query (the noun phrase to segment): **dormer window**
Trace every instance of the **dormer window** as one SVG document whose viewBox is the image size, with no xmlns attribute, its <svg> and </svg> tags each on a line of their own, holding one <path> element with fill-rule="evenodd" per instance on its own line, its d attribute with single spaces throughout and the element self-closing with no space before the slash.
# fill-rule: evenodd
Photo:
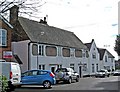
<svg viewBox="0 0 120 92">
<path fill-rule="evenodd" d="M 0 46 L 7 46 L 7 30 L 4 29 L 0 29 Z"/>
</svg>

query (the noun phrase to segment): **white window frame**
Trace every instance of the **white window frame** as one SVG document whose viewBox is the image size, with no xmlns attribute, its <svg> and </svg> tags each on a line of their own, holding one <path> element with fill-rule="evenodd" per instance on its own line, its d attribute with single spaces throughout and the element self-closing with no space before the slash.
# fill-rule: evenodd
<svg viewBox="0 0 120 92">
<path fill-rule="evenodd" d="M 0 46 L 7 46 L 7 30 L 4 29 L 0 29 Z M 4 44 L 3 44 L 3 39 L 5 40 Z M 5 35 L 3 35 L 3 32 L 5 32 Z M 4 37 L 4 38 L 3 38 Z"/>
</svg>

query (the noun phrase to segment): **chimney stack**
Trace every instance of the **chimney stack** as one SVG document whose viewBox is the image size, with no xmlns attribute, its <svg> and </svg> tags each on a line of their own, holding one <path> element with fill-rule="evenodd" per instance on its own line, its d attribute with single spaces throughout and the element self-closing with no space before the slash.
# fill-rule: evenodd
<svg viewBox="0 0 120 92">
<path fill-rule="evenodd" d="M 15 25 L 17 20 L 18 20 L 18 16 L 19 8 L 17 5 L 14 5 L 14 6 L 10 8 L 10 23 L 13 25 Z"/>
<path fill-rule="evenodd" d="M 44 19 L 45 20 L 40 19 L 40 23 L 48 25 L 47 24 L 47 20 L 45 16 Z"/>
</svg>

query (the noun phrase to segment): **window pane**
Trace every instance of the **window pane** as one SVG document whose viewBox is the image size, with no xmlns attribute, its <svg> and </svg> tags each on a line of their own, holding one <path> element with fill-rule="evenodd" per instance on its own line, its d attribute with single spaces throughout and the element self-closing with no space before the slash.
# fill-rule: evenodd
<svg viewBox="0 0 120 92">
<path fill-rule="evenodd" d="M 86 56 L 88 59 L 89 56 L 88 51 L 86 51 Z"/>
<path fill-rule="evenodd" d="M 94 74 L 94 64 L 92 64 L 92 71 Z"/>
<path fill-rule="evenodd" d="M 0 45 L 2 45 L 2 39 L 0 35 Z"/>
<path fill-rule="evenodd" d="M 33 55 L 37 55 L 38 53 L 38 48 L 37 44 L 33 44 L 32 47 L 32 53 Z"/>
<path fill-rule="evenodd" d="M 2 46 L 6 46 L 7 44 L 7 31 L 4 29 L 0 29 L 0 45 Z"/>
<path fill-rule="evenodd" d="M 82 50 L 75 50 L 75 57 L 82 57 Z"/>
<path fill-rule="evenodd" d="M 41 45 L 39 47 L 39 55 L 42 55 L 43 57 L 44 53 L 44 47 L 45 46 Z"/>
<path fill-rule="evenodd" d="M 57 51 L 56 47 L 50 46 L 46 46 L 46 55 L 49 56 L 57 56 Z"/>
<path fill-rule="evenodd" d="M 71 67 L 74 71 L 74 64 L 70 64 L 70 69 Z"/>
<path fill-rule="evenodd" d="M 66 48 L 63 48 L 62 51 L 64 57 L 70 57 L 70 49 Z"/>
<path fill-rule="evenodd" d="M 6 37 L 2 38 L 2 45 L 5 46 L 6 44 L 6 38 L 4 38 Z"/>
<path fill-rule="evenodd" d="M 83 64 L 83 71 L 87 71 L 87 64 Z"/>
</svg>

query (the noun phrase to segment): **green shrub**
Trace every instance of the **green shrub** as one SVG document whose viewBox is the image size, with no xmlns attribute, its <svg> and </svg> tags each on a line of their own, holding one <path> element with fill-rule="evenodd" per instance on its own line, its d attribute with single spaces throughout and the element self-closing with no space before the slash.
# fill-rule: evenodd
<svg viewBox="0 0 120 92">
<path fill-rule="evenodd" d="M 0 75 L 0 92 L 7 92 L 8 86 L 8 82 L 7 78 L 3 75 Z"/>
</svg>

